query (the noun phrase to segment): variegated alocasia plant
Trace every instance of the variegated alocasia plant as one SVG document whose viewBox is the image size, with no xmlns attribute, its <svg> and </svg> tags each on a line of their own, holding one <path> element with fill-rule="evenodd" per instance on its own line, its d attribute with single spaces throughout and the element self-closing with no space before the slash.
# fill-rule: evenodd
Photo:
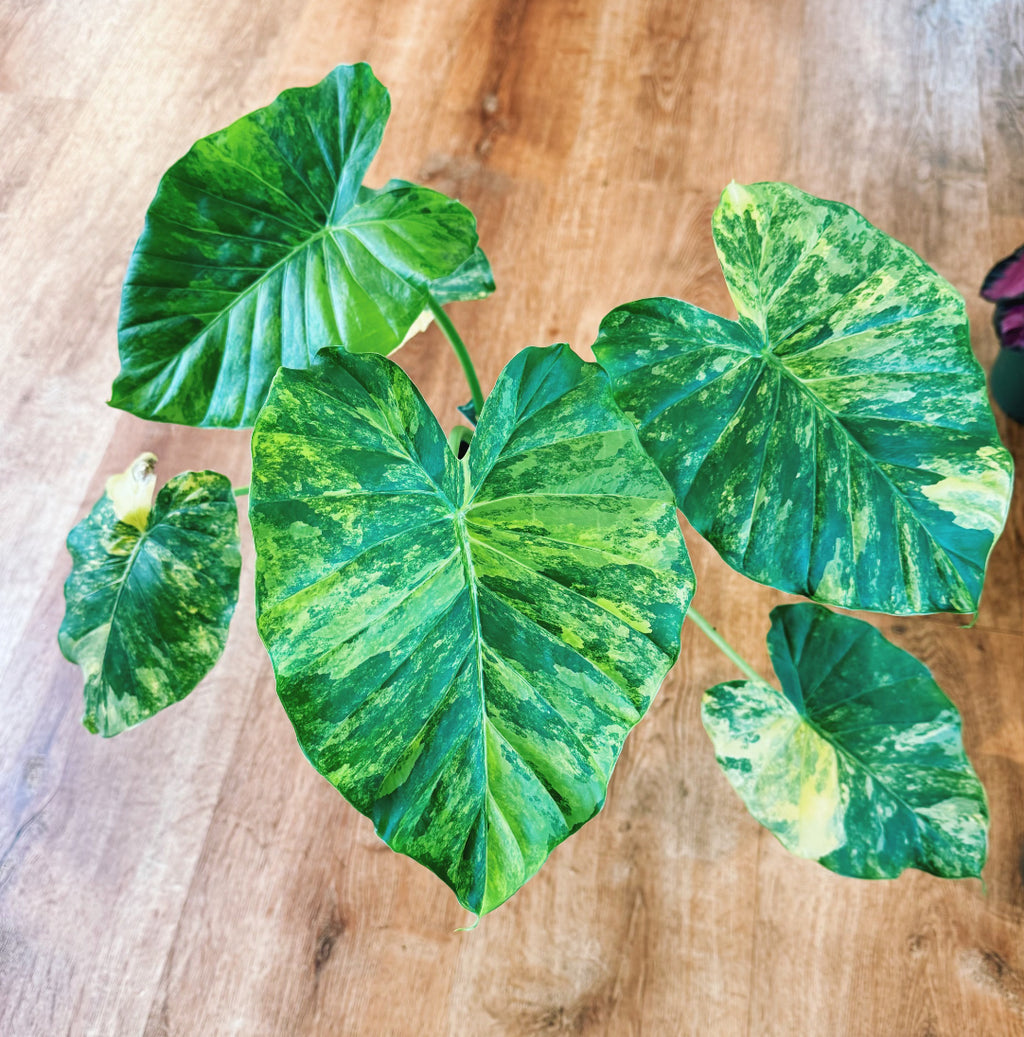
<svg viewBox="0 0 1024 1037">
<path fill-rule="evenodd" d="M 457 202 L 402 180 L 372 190 L 361 183 L 388 118 L 389 96 L 366 65 L 343 67 L 200 141 L 162 179 L 125 279 L 119 335 L 121 366 L 111 402 L 143 417 L 199 425 L 254 427 L 252 485 L 235 491 L 216 473 L 183 473 L 153 497 L 155 457 L 142 454 L 68 536 L 73 563 L 60 648 L 86 671 L 86 727 L 113 735 L 187 695 L 222 652 L 240 573 L 235 497 L 248 492 L 256 555 L 257 623 L 274 667 L 279 695 L 308 759 L 398 849 L 435 871 L 476 914 L 496 908 L 536 872 L 552 849 L 600 810 L 617 756 L 677 657 L 683 617 L 689 616 L 746 675 L 708 690 L 702 714 L 722 768 L 753 814 L 792 851 L 845 875 L 891 878 L 910 866 L 953 878 L 980 874 L 987 848 L 986 796 L 963 751 L 959 714 L 922 665 L 865 623 L 809 602 L 774 610 L 769 645 L 782 690 L 763 680 L 690 605 L 695 582 L 675 511 L 679 507 L 731 565 L 756 580 L 829 604 L 901 614 L 976 611 L 989 554 L 1006 518 L 1011 476 L 969 344 L 963 298 L 918 257 L 845 206 L 812 197 L 786 184 L 730 185 L 713 217 L 716 244 L 739 318 L 732 322 L 672 298 L 630 302 L 607 315 L 589 364 L 564 345 L 522 351 L 507 364 L 486 402 L 465 347 L 442 306 L 494 290 L 472 215 Z M 472 400 L 448 438 L 407 375 L 386 357 L 435 318 L 464 366 Z"/>
</svg>

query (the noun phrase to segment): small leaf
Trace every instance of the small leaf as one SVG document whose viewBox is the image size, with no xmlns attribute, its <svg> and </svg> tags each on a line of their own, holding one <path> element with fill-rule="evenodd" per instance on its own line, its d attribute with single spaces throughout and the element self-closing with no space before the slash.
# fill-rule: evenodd
<svg viewBox="0 0 1024 1037">
<path fill-rule="evenodd" d="M 251 518 L 257 553 L 257 623 L 274 665 L 279 694 L 307 756 L 393 847 L 435 870 L 468 909 L 482 914 L 499 905 L 535 873 L 553 848 L 598 812 L 625 736 L 642 716 L 677 654 L 681 622 L 694 582 L 669 489 L 612 399 L 606 376 L 563 346 L 523 351 L 506 367 L 484 407 L 468 452 L 460 462 L 414 386 L 400 368 L 383 358 L 325 349 L 314 371 L 280 371 L 254 429 Z"/>
<path fill-rule="evenodd" d="M 727 187 L 713 220 L 716 245 L 739 318 L 735 323 L 674 299 L 653 299 L 620 306 L 603 320 L 594 355 L 610 374 L 618 402 L 637 423 L 644 445 L 673 486 L 680 510 L 731 566 L 759 582 L 842 606 L 899 613 L 976 611 L 989 553 L 1007 518 L 1013 463 L 998 439 L 981 369 L 971 351 L 963 298 L 918 257 L 843 204 L 820 200 L 782 183 Z"/>
<path fill-rule="evenodd" d="M 476 425 L 478 418 L 476 411 L 475 403 L 471 400 L 466 403 L 457 406 L 457 410 L 473 425 Z"/>
<path fill-rule="evenodd" d="M 719 762 L 751 813 L 795 855 L 812 858 L 839 874 L 863 878 L 893 878 L 909 867 L 952 878 L 980 875 L 986 857 L 988 816 L 985 794 L 963 750 L 960 715 L 921 663 L 890 642 L 868 623 L 806 603 L 774 608 L 768 646 L 784 691 L 750 680 L 720 684 L 705 693 L 702 713 Z"/>
<path fill-rule="evenodd" d="M 123 475 L 108 480 L 108 489 L 83 521 L 74 527 L 67 540 L 73 567 L 65 586 L 66 612 L 59 631 L 59 643 L 64 656 L 84 670 L 86 711 L 82 722 L 90 732 L 111 736 L 137 724 L 187 695 L 217 661 L 224 648 L 229 623 L 237 601 L 240 563 L 237 509 L 229 480 L 214 472 L 186 472 L 170 480 L 157 495 L 153 508 L 141 513 L 137 499 L 146 491 L 152 497 L 154 456 L 144 453 Z M 117 514 L 126 507 L 123 521 Z"/>
<path fill-rule="evenodd" d="M 277 366 L 306 367 L 321 346 L 338 343 L 357 351 L 389 352 L 398 347 L 426 308 L 432 289 L 444 299 L 479 298 L 494 286 L 486 259 L 478 249 L 474 216 L 463 206 L 432 190 L 395 179 L 378 190 L 359 187 L 379 145 L 390 108 L 389 95 L 366 64 L 338 67 L 316 86 L 285 91 L 273 102 L 199 142 L 163 176 L 130 263 L 122 297 L 119 333 L 121 371 L 113 387 L 112 404 L 145 418 L 193 425 L 243 427 L 252 424 Z"/>
</svg>

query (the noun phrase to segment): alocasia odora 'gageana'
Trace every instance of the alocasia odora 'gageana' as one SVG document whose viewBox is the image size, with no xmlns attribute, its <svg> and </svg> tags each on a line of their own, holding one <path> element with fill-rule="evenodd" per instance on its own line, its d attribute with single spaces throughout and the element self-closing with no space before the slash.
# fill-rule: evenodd
<svg viewBox="0 0 1024 1037">
<path fill-rule="evenodd" d="M 250 514 L 256 550 L 257 623 L 274 667 L 279 695 L 309 760 L 398 849 L 434 870 L 476 914 L 498 907 L 538 870 L 552 848 L 601 810 L 615 759 L 675 661 L 687 612 L 746 674 L 707 691 L 702 714 L 721 766 L 753 814 L 792 851 L 848 876 L 893 877 L 909 866 L 950 877 L 979 875 L 987 850 L 987 800 L 962 747 L 959 714 L 922 665 L 863 621 L 833 614 L 822 603 L 901 614 L 976 611 L 988 557 L 1005 521 L 1013 469 L 996 433 L 959 294 L 917 256 L 847 207 L 778 183 L 727 186 L 714 216 L 715 242 L 739 320 L 731 321 L 667 297 L 626 303 L 607 314 L 588 364 L 564 345 L 525 350 L 510 360 L 485 401 L 467 351 L 442 306 L 488 295 L 495 285 L 470 212 L 454 199 L 398 179 L 372 190 L 361 183 L 383 135 L 390 99 L 367 65 L 346 66 L 201 140 L 163 176 L 125 278 L 119 332 L 121 367 L 110 402 L 144 418 L 204 426 L 254 427 Z M 73 561 L 59 645 L 86 672 L 86 727 L 111 736 L 187 695 L 222 653 L 241 571 L 235 494 L 216 472 L 182 472 L 153 497 L 155 458 L 147 454 L 120 476 L 68 538 Z M 769 643 L 782 690 L 765 683 L 690 606 L 695 584 L 676 508 L 744 575 L 816 601 L 775 610 Z M 448 438 L 407 375 L 386 357 L 434 318 L 455 349 L 470 382 L 469 427 Z"/>
</svg>

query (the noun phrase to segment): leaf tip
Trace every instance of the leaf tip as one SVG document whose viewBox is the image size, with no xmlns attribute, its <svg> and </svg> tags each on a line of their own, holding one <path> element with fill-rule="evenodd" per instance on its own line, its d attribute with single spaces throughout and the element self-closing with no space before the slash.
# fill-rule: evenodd
<svg viewBox="0 0 1024 1037">
<path fill-rule="evenodd" d="M 482 915 L 472 911 L 473 915 L 473 921 L 471 925 L 457 927 L 454 931 L 458 933 L 475 931 L 481 922 Z"/>
</svg>

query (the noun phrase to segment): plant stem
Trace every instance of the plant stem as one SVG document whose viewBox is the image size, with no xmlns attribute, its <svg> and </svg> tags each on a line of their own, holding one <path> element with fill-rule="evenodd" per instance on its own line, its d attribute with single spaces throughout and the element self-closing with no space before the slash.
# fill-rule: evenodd
<svg viewBox="0 0 1024 1037">
<path fill-rule="evenodd" d="M 483 408 L 484 400 L 483 393 L 471 359 L 466 347 L 453 324 L 443 309 L 432 296 L 428 295 L 428 303 L 436 321 L 443 332 L 448 339 L 463 369 L 471 393 L 474 406 L 478 418 Z"/>
<path fill-rule="evenodd" d="M 235 497 L 239 497 L 248 495 L 250 490 L 250 485 L 234 488 L 233 492 Z"/>
<path fill-rule="evenodd" d="M 763 684 L 764 680 L 759 674 L 733 647 L 726 642 L 711 624 L 691 605 L 687 612 L 687 618 L 691 618 L 701 631 L 749 678 Z"/>
</svg>

